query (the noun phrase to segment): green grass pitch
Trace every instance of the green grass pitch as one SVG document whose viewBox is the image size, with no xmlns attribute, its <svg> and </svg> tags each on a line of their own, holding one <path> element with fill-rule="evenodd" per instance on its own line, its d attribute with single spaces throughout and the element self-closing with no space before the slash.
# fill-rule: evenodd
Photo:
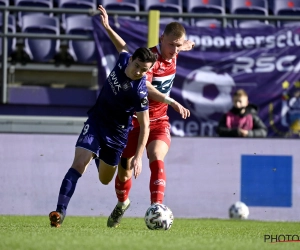
<svg viewBox="0 0 300 250">
<path fill-rule="evenodd" d="M 120 228 L 106 228 L 106 217 L 74 217 L 70 216 L 66 218 L 61 228 L 50 228 L 48 216 L 6 216 L 2 215 L 0 218 L 0 249 L 3 250 L 49 250 L 95 250 L 143 250 L 147 249 L 156 250 L 200 250 L 198 249 L 242 250 L 247 249 L 252 250 L 285 249 L 289 250 L 300 249 L 300 242 L 282 242 L 272 244 L 264 241 L 264 235 L 300 235 L 300 222 L 267 222 L 246 220 L 246 221 L 212 219 L 183 219 L 175 218 L 172 228 L 168 231 L 152 231 L 147 229 L 142 218 L 123 218 Z"/>
</svg>

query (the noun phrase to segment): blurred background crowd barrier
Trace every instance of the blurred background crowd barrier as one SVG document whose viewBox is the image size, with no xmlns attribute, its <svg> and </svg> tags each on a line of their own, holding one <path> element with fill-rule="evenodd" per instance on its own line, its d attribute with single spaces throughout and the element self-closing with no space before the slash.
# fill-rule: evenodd
<svg viewBox="0 0 300 250">
<path fill-rule="evenodd" d="M 172 136 L 216 136 L 215 128 L 220 117 L 230 108 L 232 92 L 238 88 L 244 88 L 249 95 L 250 102 L 254 102 L 259 108 L 259 115 L 268 127 L 268 137 L 298 138 L 300 130 L 300 84 L 299 79 L 300 63 L 299 59 L 300 31 L 300 1 L 274 0 L 205 0 L 201 1 L 189 0 L 151 0 L 147 1 L 131 0 L 82 0 L 78 1 L 58 0 L 0 0 L 0 25 L 2 30 L 0 43 L 1 63 L 1 81 L 0 132 L 79 133 L 80 128 L 67 130 L 69 125 L 85 119 L 88 108 L 94 103 L 102 84 L 116 59 L 116 52 L 100 24 L 97 5 L 102 3 L 106 7 L 110 16 L 111 25 L 127 42 L 131 50 L 139 46 L 153 46 L 167 23 L 171 21 L 180 21 L 187 29 L 187 38 L 194 41 L 196 45 L 193 51 L 181 53 L 178 58 L 177 75 L 170 95 L 192 110 L 192 116 L 184 122 L 171 108 L 169 111 Z M 150 11 L 159 11 L 158 20 L 148 18 Z M 150 29 L 151 25 L 159 20 L 157 30 Z M 57 126 L 43 126 L 47 119 Z M 155 39 L 148 45 L 152 33 Z M 67 117 L 68 122 L 63 121 L 62 117 Z"/>
</svg>

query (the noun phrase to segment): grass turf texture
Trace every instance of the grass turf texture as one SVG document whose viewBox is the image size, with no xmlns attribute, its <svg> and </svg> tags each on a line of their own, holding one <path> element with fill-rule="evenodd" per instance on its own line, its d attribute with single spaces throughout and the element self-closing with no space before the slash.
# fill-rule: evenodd
<svg viewBox="0 0 300 250">
<path fill-rule="evenodd" d="M 240 249 L 259 250 L 276 249 L 286 249 L 291 250 L 296 249 L 300 249 L 300 242 L 286 242 L 272 244 L 264 242 L 264 234 L 281 235 L 300 235 L 300 226 L 299 222 L 274 222 L 223 220 L 213 219 L 181 219 L 175 218 L 172 228 L 168 231 L 152 231 L 147 229 L 142 218 L 123 218 L 120 228 L 106 228 L 107 217 L 74 217 L 70 216 L 66 218 L 61 228 L 50 228 L 48 216 L 0 216 L 0 250 L 28 249 L 33 250 L 37 249 L 46 250 L 62 250 L 66 249 L 77 250 L 99 249 L 116 250 L 131 250 L 158 249 L 169 250 L 216 249 L 229 250 Z"/>
</svg>

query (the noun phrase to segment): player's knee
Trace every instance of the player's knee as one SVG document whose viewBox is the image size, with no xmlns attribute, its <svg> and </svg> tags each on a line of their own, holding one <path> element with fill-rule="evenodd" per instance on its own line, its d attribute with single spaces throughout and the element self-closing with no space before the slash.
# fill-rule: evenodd
<svg viewBox="0 0 300 250">
<path fill-rule="evenodd" d="M 130 166 L 129 159 L 125 158 L 121 158 L 121 160 L 119 164 L 118 171 L 118 177 L 121 182 L 125 182 L 131 178 L 132 176 L 132 169 L 131 171 Z"/>
<path fill-rule="evenodd" d="M 100 176 L 99 177 L 100 182 L 104 185 L 108 185 L 110 182 L 111 181 Z"/>
<path fill-rule="evenodd" d="M 121 157 L 120 164 L 122 168 L 122 169 L 127 170 L 129 169 L 129 162 L 128 158 Z"/>
<path fill-rule="evenodd" d="M 130 179 L 131 179 L 132 175 L 132 171 L 130 170 L 128 171 L 126 171 L 121 174 L 119 172 L 118 177 L 121 182 L 125 182 Z"/>
<path fill-rule="evenodd" d="M 150 151 L 151 150 L 147 151 L 148 157 L 150 162 L 156 161 L 159 160 L 163 161 L 164 159 L 165 154 L 162 154 L 164 153 L 157 151 L 159 150 L 152 150 Z"/>
<path fill-rule="evenodd" d="M 76 161 L 76 162 L 74 161 L 71 167 L 76 170 L 81 174 L 83 174 L 85 171 L 86 166 L 83 161 Z"/>
</svg>

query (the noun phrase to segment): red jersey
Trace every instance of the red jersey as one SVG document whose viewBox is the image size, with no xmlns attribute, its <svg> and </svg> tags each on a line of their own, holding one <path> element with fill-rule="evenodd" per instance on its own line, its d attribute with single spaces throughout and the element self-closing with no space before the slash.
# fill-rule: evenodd
<svg viewBox="0 0 300 250">
<path fill-rule="evenodd" d="M 164 60 L 162 57 L 159 44 L 155 47 L 149 49 L 158 56 L 157 60 L 153 67 L 147 73 L 146 77 L 146 81 L 149 81 L 157 90 L 166 95 L 169 96 L 171 91 L 176 72 L 176 64 L 177 58 L 173 58 L 169 60 Z M 163 103 L 154 101 L 149 98 L 149 113 L 150 121 L 154 121 L 167 116 L 168 104 Z M 133 121 L 134 127 L 139 126 L 136 118 Z"/>
</svg>

